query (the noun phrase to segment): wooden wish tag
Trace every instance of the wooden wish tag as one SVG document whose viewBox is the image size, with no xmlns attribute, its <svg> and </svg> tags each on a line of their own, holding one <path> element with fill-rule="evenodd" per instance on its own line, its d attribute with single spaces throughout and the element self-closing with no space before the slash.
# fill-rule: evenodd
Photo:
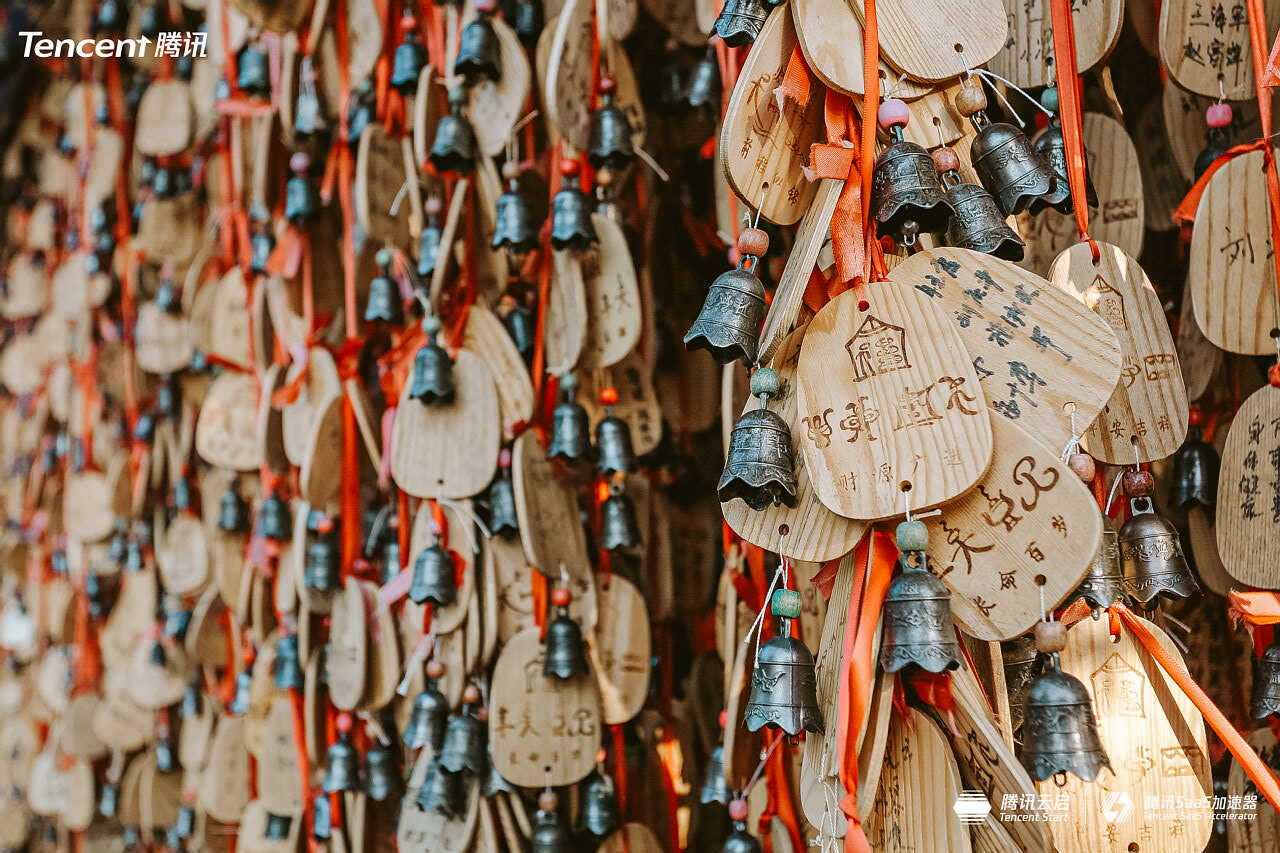
<svg viewBox="0 0 1280 853">
<path fill-rule="evenodd" d="M 343 389 L 336 363 L 328 351 L 320 347 L 312 347 L 306 350 L 305 361 L 293 360 L 285 377 L 286 384 L 300 381 L 298 377 L 305 370 L 307 375 L 301 382 L 295 399 L 281 407 L 280 422 L 285 453 L 291 465 L 305 466 L 310 458 L 308 453 L 318 423 L 322 421 L 325 411 L 334 400 L 340 399 Z"/>
<path fill-rule="evenodd" d="M 249 754 L 245 747 L 245 722 L 243 716 L 227 714 L 220 718 L 215 728 L 206 763 L 201 774 L 197 805 L 211 817 L 224 822 L 237 822 L 249 798 L 250 785 Z"/>
<path fill-rule="evenodd" d="M 652 829 L 643 823 L 630 822 L 606 837 L 598 849 L 598 853 L 660 853 L 664 848 L 658 841 Z M 781 852 L 775 846 L 774 851 Z"/>
<path fill-rule="evenodd" d="M 610 368 L 585 372 L 579 376 L 577 400 L 587 412 L 590 423 L 596 424 L 606 416 L 605 407 L 601 401 L 601 393 L 605 388 L 614 387 L 617 392 L 617 402 L 614 408 L 614 415 L 626 423 L 631 435 L 634 454 L 638 457 L 646 456 L 656 448 L 662 437 L 662 408 L 654 386 L 652 368 L 638 350 L 632 350 L 622 361 Z"/>
<path fill-rule="evenodd" d="M 1081 243 L 1063 253 L 1053 264 L 1049 276 L 1054 285 L 1074 295 L 1109 324 L 1121 343 L 1122 357 L 1120 380 L 1103 410 L 1083 437 L 1089 453 L 1106 463 L 1122 465 L 1161 459 L 1175 452 L 1186 437 L 1188 402 L 1171 333 L 1158 295 L 1138 262 L 1113 245 L 1097 243 L 1101 258 L 1095 264 L 1088 244 Z"/>
<path fill-rule="evenodd" d="M 825 98 L 823 87 L 815 82 L 805 107 L 788 98 L 780 105 L 773 91 L 783 80 L 798 39 L 789 8 L 768 17 L 742 67 L 727 108 L 720 133 L 718 158 L 730 187 L 743 203 L 758 211 L 763 218 L 780 225 L 790 225 L 799 221 L 809 206 L 819 185 L 806 179 L 803 170 L 809 163 L 810 144 L 825 141 L 822 113 Z"/>
<path fill-rule="evenodd" d="M 180 645 L 166 643 L 163 647 L 164 656 L 162 661 L 157 661 L 153 655 L 156 641 L 145 635 L 136 644 L 128 665 L 130 698 L 141 707 L 156 710 L 172 705 L 180 700 L 186 688 L 187 664 L 185 652 Z"/>
<path fill-rule="evenodd" d="M 1003 0 L 1008 23 L 1008 38 L 1003 47 L 992 57 L 988 67 L 1022 89 L 1035 89 L 1056 83 L 1053 42 L 1051 0 Z M 1119 39 L 1126 4 L 1120 0 L 1099 0 L 1072 7 L 1072 12 L 1077 70 L 1082 74 L 1106 60 Z"/>
<path fill-rule="evenodd" d="M 1189 279 L 1183 289 L 1180 318 L 1175 343 L 1175 347 L 1188 398 L 1192 403 L 1204 396 L 1223 362 L 1223 352 L 1206 338 L 1194 316 L 1194 301 Z"/>
<path fill-rule="evenodd" d="M 260 447 L 257 438 L 257 413 L 254 403 L 254 382 L 248 374 L 224 370 L 210 385 L 196 424 L 195 449 L 202 459 L 217 467 L 240 471 L 256 471 L 261 461 Z"/>
<path fill-rule="evenodd" d="M 797 505 L 793 508 L 782 505 L 770 506 L 759 512 L 752 511 L 743 500 L 734 500 L 720 504 L 725 522 L 742 538 L 760 547 L 800 560 L 824 562 L 851 552 L 865 532 L 865 525 L 829 510 L 820 500 L 811 480 L 800 445 L 803 431 L 796 405 L 796 372 L 805 330 L 803 326 L 787 337 L 773 357 L 772 364 L 779 377 L 780 390 L 769 399 L 767 408 L 779 415 L 791 428 L 791 446 L 797 483 Z M 747 410 L 756 409 L 760 402 L 752 397 L 745 406 Z"/>
<path fill-rule="evenodd" d="M 986 65 L 1005 44 L 1008 30 L 1005 11 L 1000 0 L 983 0 L 958 6 L 941 0 L 914 0 L 904 5 L 886 4 L 876 11 L 881 54 L 888 65 L 919 81 L 936 83 L 959 77 L 971 68 Z M 865 11 L 861 0 L 853 0 L 860 17 L 865 23 Z"/>
<path fill-rule="evenodd" d="M 1255 98 L 1255 77 L 1247 7 L 1243 2 L 1205 4 L 1202 0 L 1171 0 L 1160 6 L 1159 35 L 1160 58 L 1171 79 L 1182 89 L 1205 97 L 1218 98 L 1225 92 L 1228 99 L 1244 101 Z M 1280 4 L 1268 0 L 1265 4 L 1267 27 L 1266 44 L 1270 45 L 1275 37 L 1280 14 Z"/>
<path fill-rule="evenodd" d="M 566 0 L 556 20 L 549 50 L 547 69 L 544 79 L 543 98 L 548 114 L 548 121 L 573 151 L 585 151 L 589 143 L 588 137 L 591 107 L 595 94 L 592 89 L 594 64 L 592 54 L 595 41 L 595 25 L 592 0 Z"/>
<path fill-rule="evenodd" d="M 553 251 L 553 268 L 544 321 L 544 338 L 547 372 L 553 376 L 560 376 L 569 371 L 581 356 L 586 343 L 588 315 L 585 284 L 580 258 L 568 249 Z"/>
<path fill-rule="evenodd" d="M 1247 398 L 1233 419 L 1223 452 L 1218 484 L 1218 499 L 1216 511 L 1216 540 L 1222 564 L 1229 575 L 1242 585 L 1267 589 L 1280 589 L 1280 536 L 1276 536 L 1276 526 L 1280 521 L 1280 390 L 1267 384 Z"/>
<path fill-rule="evenodd" d="M 516 785 L 535 788 L 575 784 L 593 771 L 600 737 L 601 715 L 595 680 L 584 673 L 565 680 L 545 675 L 543 669 L 546 650 L 537 630 L 532 629 L 518 635 L 502 650 L 495 667 L 490 692 L 489 736 L 494 766 L 504 779 Z"/>
<path fill-rule="evenodd" d="M 463 348 L 478 355 L 488 366 L 495 382 L 504 441 L 513 439 L 519 426 L 531 421 L 534 409 L 534 393 L 529 374 L 519 353 L 502 323 L 494 313 L 477 303 L 469 309 L 466 329 L 463 341 Z"/>
<path fill-rule="evenodd" d="M 953 591 L 952 609 L 956 622 L 969 634 L 987 641 L 1008 640 L 1027 632 L 1041 619 L 1044 607 L 1055 607 L 1081 583 L 1101 545 L 1102 524 L 1092 492 L 1058 459 L 1058 452 L 1037 441 L 1013 422 L 998 418 L 992 421 L 994 451 L 989 468 L 973 490 L 942 506 L 942 514 L 925 520 L 929 528 L 929 568 Z"/>
<path fill-rule="evenodd" d="M 191 335 L 187 320 L 183 315 L 165 312 L 154 301 L 143 304 L 140 308 L 135 329 L 136 356 L 139 367 L 151 373 L 162 374 L 174 373 L 185 369 L 190 360 L 193 349 Z"/>
<path fill-rule="evenodd" d="M 612 574 L 597 589 L 598 617 L 595 631 L 588 639 L 590 660 L 600 688 L 603 721 L 607 726 L 626 723 L 636 716 L 644 706 L 649 687 L 651 642 L 650 623 L 645 600 L 636 587 L 620 575 Z"/>
<path fill-rule="evenodd" d="M 439 809 L 425 810 L 417 807 L 401 808 L 396 831 L 397 850 L 407 853 L 463 853 L 471 848 L 481 808 L 480 784 L 464 776 L 466 789 L 466 806 L 461 815 L 449 818 Z M 422 749 L 408 779 L 405 802 L 414 802 L 426 778 L 429 767 L 434 757 L 431 749 Z"/>
<path fill-rule="evenodd" d="M 635 269 L 623 230 L 613 218 L 594 212 L 591 217 L 599 242 L 597 247 L 583 254 L 580 259 L 587 317 L 586 336 L 577 363 L 579 370 L 610 367 L 625 358 L 634 348 L 639 340 L 642 323 L 640 298 Z"/>
<path fill-rule="evenodd" d="M 1226 351 L 1248 355 L 1263 355 L 1276 352 L 1276 343 L 1270 332 L 1280 324 L 1275 265 L 1272 253 L 1265 159 L 1262 151 L 1254 151 L 1231 159 L 1212 176 L 1200 199 L 1193 228 L 1188 269 L 1188 287 L 1193 303 L 1196 323 L 1213 345 Z"/>
<path fill-rule="evenodd" d="M 847 0 L 792 0 L 791 10 L 799 43 L 811 72 L 828 87 L 849 95 L 861 95 L 865 92 L 864 75 L 863 28 L 859 16 Z M 909 101 L 930 91 L 929 86 L 904 78 L 893 83 L 894 95 Z M 883 60 L 879 79 L 896 78 L 896 74 L 890 75 Z"/>
<path fill-rule="evenodd" d="M 389 135 L 380 123 L 372 122 L 361 134 L 357 152 L 355 193 L 356 211 L 359 223 L 372 240 L 399 245 L 409 245 L 414 236 L 410 228 L 410 204 L 400 196 L 407 180 L 417 181 L 417 175 L 406 175 L 405 165 L 406 159 L 402 144 L 409 144 L 408 139 L 398 140 Z"/>
<path fill-rule="evenodd" d="M 266 788 L 259 786 L 260 798 L 247 803 L 241 815 L 237 817 L 236 849 L 251 853 L 296 853 L 299 847 L 299 840 L 303 831 L 303 813 L 301 807 L 293 811 L 274 811 L 264 803 Z M 276 838 L 268 832 L 268 821 L 272 815 L 290 819 L 288 830 L 282 838 Z"/>
<path fill-rule="evenodd" d="M 330 614 L 330 635 L 329 652 L 326 659 L 329 698 L 334 706 L 345 711 L 353 710 L 360 702 L 364 694 L 369 655 L 367 618 L 364 597 L 358 580 L 348 577 L 342 589 L 333 593 Z"/>
<path fill-rule="evenodd" d="M 449 403 L 438 402 L 429 406 L 410 397 L 415 372 L 410 370 L 397 411 L 390 444 L 391 472 L 400 488 L 418 498 L 466 498 L 478 493 L 490 484 L 497 466 L 501 426 L 498 414 L 498 398 L 492 374 L 481 358 L 466 350 L 459 350 L 453 365 L 453 375 L 456 392 L 455 399 Z"/>
<path fill-rule="evenodd" d="M 497 82 L 485 79 L 469 87 L 469 115 L 479 148 L 488 157 L 499 156 L 510 138 L 512 128 L 524 109 L 531 90 L 532 72 L 518 37 L 509 24 L 502 18 L 491 16 L 488 20 L 497 39 L 501 77 Z"/>
<path fill-rule="evenodd" d="M 1041 791 L 1068 796 L 1070 822 L 1048 824 L 1058 853 L 1139 850 L 1143 853 L 1200 853 L 1209 839 L 1212 824 L 1210 764 L 1203 718 L 1192 702 L 1128 630 L 1113 641 L 1107 620 L 1084 619 L 1069 630 L 1067 645 L 1061 655 L 1062 670 L 1082 681 L 1092 696 L 1101 743 L 1110 760 L 1112 770 L 1102 769 L 1096 781 L 1088 783 L 1069 773 L 1065 787 L 1057 788 L 1049 780 L 1041 784 Z M 1165 654 L 1181 667 L 1183 658 L 1168 636 L 1154 624 L 1140 619 L 1141 624 L 1156 637 Z"/>
<path fill-rule="evenodd" d="M 1226 815 L 1228 853 L 1268 853 L 1280 848 L 1280 815 L 1258 792 L 1255 784 L 1250 780 L 1239 762 L 1232 760 L 1228 777 L 1228 796 L 1225 808 L 1220 807 L 1218 797 L 1214 798 L 1215 816 Z M 1273 772 L 1280 774 L 1280 745 L 1273 730 L 1264 726 L 1248 735 L 1247 742 Z"/>
<path fill-rule="evenodd" d="M 284 815 L 300 813 L 304 807 L 293 718 L 293 708 L 291 700 L 285 697 L 275 697 L 256 753 L 259 800 L 271 814 Z"/>
<path fill-rule="evenodd" d="M 63 514 L 65 533 L 80 542 L 93 542 L 109 536 L 114 528 L 114 503 L 112 491 L 107 477 L 99 472 L 88 471 L 69 474 L 66 478 L 63 497 Z"/>
<path fill-rule="evenodd" d="M 152 157 L 164 157 L 179 154 L 191 145 L 193 117 L 188 84 L 177 77 L 166 79 L 152 81 L 146 88 L 138 105 L 134 138 L 134 145 L 140 153 Z"/>
<path fill-rule="evenodd" d="M 870 309 L 861 312 L 853 290 L 837 296 L 810 322 L 799 360 L 797 405 L 803 429 L 801 443 L 807 467 L 820 499 L 829 509 L 847 517 L 871 520 L 890 518 L 904 513 L 904 493 L 909 491 L 910 506 L 920 509 L 940 503 L 969 490 L 984 472 L 993 452 L 990 420 L 974 367 L 949 317 L 928 297 L 912 287 L 891 282 L 873 288 Z"/>
<path fill-rule="evenodd" d="M 1197 95 L 1175 85 L 1165 85 L 1162 101 L 1163 114 L 1168 150 L 1182 175 L 1188 183 L 1178 185 L 1175 205 L 1182 200 L 1188 185 L 1196 178 L 1195 161 L 1204 146 L 1206 130 L 1206 110 L 1219 101 L 1216 89 L 1212 96 Z M 1232 104 L 1232 122 L 1224 129 L 1229 140 L 1243 142 L 1260 138 L 1262 134 L 1259 109 L 1256 99 L 1251 96 L 1231 94 L 1231 98 L 1239 100 Z"/>
<path fill-rule="evenodd" d="M 1106 403 L 1120 376 L 1121 353 L 1118 338 L 1102 319 L 1040 277 L 994 257 L 962 249 L 940 248 L 917 253 L 894 269 L 890 278 L 929 296 L 956 320 L 954 325 L 972 360 L 989 409 L 1014 422 L 1033 438 L 1057 450 L 1072 437 L 1071 405 L 1080 430 L 1090 423 Z"/>
<path fill-rule="evenodd" d="M 199 592 L 209 580 L 209 548 L 207 544 L 205 527 L 198 517 L 190 515 L 181 515 L 173 519 L 163 531 L 160 544 L 156 551 L 156 561 L 166 592 L 179 595 L 189 595 Z"/>
</svg>

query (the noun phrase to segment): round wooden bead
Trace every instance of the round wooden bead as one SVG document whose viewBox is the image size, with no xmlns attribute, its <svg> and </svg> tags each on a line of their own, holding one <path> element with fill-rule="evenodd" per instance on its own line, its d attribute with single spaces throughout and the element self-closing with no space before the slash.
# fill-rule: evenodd
<svg viewBox="0 0 1280 853">
<path fill-rule="evenodd" d="M 1038 651 L 1045 654 L 1060 652 L 1065 648 L 1067 641 L 1067 626 L 1063 623 L 1057 621 L 1053 622 L 1041 621 L 1035 626 L 1035 644 Z"/>
<path fill-rule="evenodd" d="M 611 185 L 613 181 L 613 175 L 612 171 L 606 168 L 602 168 L 596 172 L 595 179 L 596 185 L 600 187 L 607 187 Z"/>
<path fill-rule="evenodd" d="M 482 697 L 478 688 L 475 684 L 468 684 L 462 692 L 461 699 L 464 704 L 473 704 L 479 702 Z"/>
<path fill-rule="evenodd" d="M 1082 482 L 1091 483 L 1095 477 L 1096 467 L 1094 459 L 1088 454 L 1081 452 L 1077 452 L 1070 455 L 1067 463 L 1069 468 Z"/>
<path fill-rule="evenodd" d="M 561 161 L 560 168 L 561 174 L 567 177 L 577 175 L 580 170 L 580 165 L 577 160 L 566 158 Z"/>
<path fill-rule="evenodd" d="M 1195 405 L 1188 410 L 1188 427 L 1201 427 L 1204 423 L 1204 414 L 1202 409 Z"/>
<path fill-rule="evenodd" d="M 337 715 L 335 722 L 335 727 L 338 732 L 345 734 L 351 732 L 353 725 L 353 721 L 352 716 L 348 713 L 344 712 Z"/>
<path fill-rule="evenodd" d="M 735 821 L 742 821 L 746 820 L 749 814 L 749 807 L 746 799 L 735 799 L 730 802 L 728 810 L 730 818 Z"/>
<path fill-rule="evenodd" d="M 1206 124 L 1212 128 L 1219 128 L 1229 126 L 1233 118 L 1233 113 L 1231 105 L 1227 103 L 1218 103 L 1208 107 L 1206 111 Z"/>
<path fill-rule="evenodd" d="M 936 171 L 940 174 L 951 171 L 957 171 L 960 167 L 960 160 L 954 149 L 944 146 L 934 151 L 932 155 Z"/>
<path fill-rule="evenodd" d="M 305 152 L 297 152 L 290 157 L 289 164 L 291 170 L 295 173 L 301 173 L 306 171 L 310 164 L 310 158 Z"/>
<path fill-rule="evenodd" d="M 613 406 L 617 404 L 618 400 L 618 392 L 616 388 L 612 386 L 607 386 L 601 390 L 600 395 L 601 404 L 605 406 Z"/>
<path fill-rule="evenodd" d="M 1128 469 L 1122 476 L 1122 487 L 1126 495 L 1131 498 L 1137 498 L 1150 497 L 1154 490 L 1154 477 L 1150 472 L 1138 469 Z"/>
<path fill-rule="evenodd" d="M 929 539 L 928 530 L 925 524 L 917 519 L 899 523 L 896 534 L 898 547 L 901 552 L 922 551 L 927 550 Z"/>
<path fill-rule="evenodd" d="M 987 99 L 980 85 L 963 86 L 954 99 L 957 111 L 967 117 L 971 116 L 987 108 Z"/>
<path fill-rule="evenodd" d="M 432 660 L 426 664 L 426 675 L 431 678 L 437 679 L 445 675 L 446 667 L 443 662 L 436 660 Z"/>
<path fill-rule="evenodd" d="M 558 796 L 552 791 L 548 790 L 542 792 L 538 798 L 538 809 L 544 812 L 552 812 L 558 807 Z"/>
<path fill-rule="evenodd" d="M 776 589 L 772 595 L 771 608 L 774 615 L 784 618 L 795 619 L 799 617 L 801 610 L 801 600 L 800 595 L 797 591 L 789 589 Z"/>
<path fill-rule="evenodd" d="M 769 237 L 765 231 L 755 228 L 747 228 L 740 233 L 737 243 L 737 248 L 740 255 L 748 255 L 760 257 L 767 253 L 769 245 Z"/>
<path fill-rule="evenodd" d="M 521 171 L 518 163 L 514 161 L 506 161 L 502 167 L 502 177 L 508 181 L 513 181 L 519 178 Z"/>
<path fill-rule="evenodd" d="M 568 589 L 562 588 L 555 588 L 551 594 L 551 603 L 557 607 L 567 607 L 570 603 L 572 597 Z"/>
<path fill-rule="evenodd" d="M 887 129 L 894 126 L 904 126 L 908 124 L 910 119 L 910 112 L 906 103 L 900 99 L 891 98 L 886 100 L 880 105 L 877 115 L 878 122 L 881 127 Z"/>
<path fill-rule="evenodd" d="M 609 77 L 604 77 L 599 82 L 599 91 L 603 94 L 609 94 L 614 92 L 616 87 L 614 79 Z"/>
<path fill-rule="evenodd" d="M 443 203 L 441 198 L 435 195 L 431 195 L 425 200 L 424 207 L 425 212 L 429 215 L 438 215 L 443 209 Z M 514 166 L 516 164 L 509 164 Z M 517 173 L 518 175 L 518 166 Z"/>
</svg>

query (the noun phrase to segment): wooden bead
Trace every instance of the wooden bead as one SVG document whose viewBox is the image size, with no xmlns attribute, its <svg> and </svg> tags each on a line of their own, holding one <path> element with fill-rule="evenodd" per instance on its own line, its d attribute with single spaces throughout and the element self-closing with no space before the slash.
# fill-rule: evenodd
<svg viewBox="0 0 1280 853">
<path fill-rule="evenodd" d="M 987 108 L 987 100 L 984 92 L 980 85 L 975 84 L 962 87 L 954 98 L 956 109 L 964 116 L 969 117 Z"/>
<path fill-rule="evenodd" d="M 1035 642 L 1038 652 L 1047 653 L 1061 652 L 1065 648 L 1067 641 L 1067 627 L 1064 623 L 1056 621 L 1052 622 L 1040 621 L 1035 628 Z"/>
<path fill-rule="evenodd" d="M 478 687 L 474 684 L 468 684 L 464 689 L 461 695 L 461 699 L 464 704 L 473 704 L 480 701 L 481 695 Z"/>
<path fill-rule="evenodd" d="M 878 124 L 886 130 L 895 126 L 906 126 L 910 120 L 910 110 L 904 101 L 896 98 L 886 99 L 880 106 L 877 115 Z"/>
<path fill-rule="evenodd" d="M 736 244 L 740 255 L 748 255 L 760 257 L 767 253 L 769 245 L 769 238 L 767 233 L 760 229 L 754 228 L 743 229 Z"/>
<path fill-rule="evenodd" d="M 564 588 L 557 588 L 552 591 L 550 598 L 553 605 L 557 607 L 568 607 L 572 597 L 569 591 Z"/>
<path fill-rule="evenodd" d="M 1077 452 L 1070 455 L 1068 459 L 1067 464 L 1070 469 L 1083 482 L 1088 483 L 1092 483 L 1096 473 L 1096 469 L 1095 460 L 1088 454 L 1081 452 Z"/>
<path fill-rule="evenodd" d="M 538 798 L 538 809 L 544 812 L 552 812 L 558 807 L 558 797 L 554 792 L 548 790 L 541 793 Z"/>
<path fill-rule="evenodd" d="M 1154 477 L 1150 472 L 1138 469 L 1128 469 L 1122 476 L 1122 487 L 1126 495 L 1131 498 L 1137 498 L 1150 497 L 1154 490 Z"/>
<path fill-rule="evenodd" d="M 431 660 L 426 666 L 426 676 L 437 679 L 441 677 L 445 674 L 446 668 L 442 662 L 437 660 Z"/>
<path fill-rule="evenodd" d="M 613 406 L 617 404 L 618 400 L 618 393 L 616 388 L 611 385 L 601 389 L 600 396 L 601 404 L 605 406 Z"/>
<path fill-rule="evenodd" d="M 952 148 L 944 146 L 934 151 L 932 156 L 934 161 L 936 171 L 941 174 L 951 171 L 957 171 L 960 167 L 960 161 L 958 156 Z"/>
<path fill-rule="evenodd" d="M 431 195 L 425 200 L 424 207 L 425 212 L 429 215 L 437 215 L 443 210 L 443 203 L 441 198 L 435 195 Z"/>
<path fill-rule="evenodd" d="M 1230 104 L 1224 103 L 1210 105 L 1206 111 L 1206 124 L 1212 128 L 1219 128 L 1229 126 L 1233 120 L 1232 108 Z"/>
<path fill-rule="evenodd" d="M 735 799 L 730 802 L 728 811 L 730 818 L 735 821 L 742 821 L 746 820 L 749 814 L 749 807 L 747 801 L 743 799 Z"/>
<path fill-rule="evenodd" d="M 514 161 L 506 161 L 502 167 L 502 177 L 508 181 L 513 181 L 519 178 L 521 171 L 518 163 Z"/>
</svg>

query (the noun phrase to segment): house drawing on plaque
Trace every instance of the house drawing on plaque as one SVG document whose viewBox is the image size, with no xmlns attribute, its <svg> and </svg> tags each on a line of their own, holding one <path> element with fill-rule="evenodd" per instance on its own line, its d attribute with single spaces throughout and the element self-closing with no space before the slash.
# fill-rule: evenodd
<svg viewBox="0 0 1280 853">
<path fill-rule="evenodd" d="M 1129 330 L 1123 294 L 1113 287 L 1100 275 L 1096 275 L 1085 294 L 1086 304 L 1103 318 L 1114 330 Z"/>
<path fill-rule="evenodd" d="M 1091 685 L 1099 717 L 1145 718 L 1144 691 L 1146 684 L 1145 675 L 1114 652 L 1091 676 Z"/>
<path fill-rule="evenodd" d="M 845 344 L 853 366 L 855 380 L 860 381 L 897 370 L 911 367 L 908 359 L 903 328 L 887 323 L 872 315 L 868 315 L 851 338 Z"/>
</svg>

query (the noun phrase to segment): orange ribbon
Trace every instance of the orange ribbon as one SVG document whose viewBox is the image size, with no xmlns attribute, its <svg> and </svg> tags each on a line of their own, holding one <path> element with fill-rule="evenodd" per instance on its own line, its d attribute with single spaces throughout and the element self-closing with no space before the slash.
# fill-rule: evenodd
<svg viewBox="0 0 1280 853">
<path fill-rule="evenodd" d="M 1070 0 L 1052 0 L 1053 44 L 1058 93 L 1060 104 L 1060 117 L 1064 139 L 1068 180 L 1076 220 L 1081 240 L 1089 244 L 1095 263 L 1100 257 L 1098 247 L 1088 234 L 1088 208 L 1085 171 L 1086 167 L 1082 134 L 1081 82 L 1077 71 L 1075 49 L 1074 24 Z"/>
</svg>

